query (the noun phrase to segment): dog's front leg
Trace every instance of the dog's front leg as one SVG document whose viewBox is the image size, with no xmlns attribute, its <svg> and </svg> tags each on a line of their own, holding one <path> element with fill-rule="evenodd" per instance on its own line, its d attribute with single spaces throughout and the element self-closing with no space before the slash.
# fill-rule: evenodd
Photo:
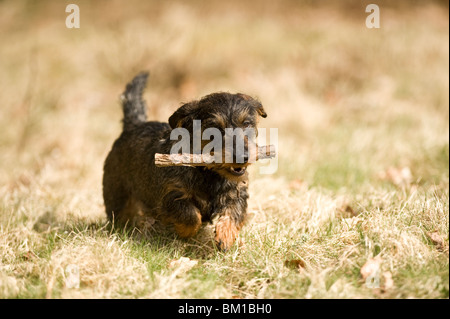
<svg viewBox="0 0 450 319">
<path fill-rule="evenodd" d="M 219 250 L 226 251 L 230 249 L 234 243 L 244 223 L 245 212 L 242 212 L 235 207 L 231 208 L 228 208 L 220 214 L 219 213 L 215 228 L 215 242 Z"/>
</svg>

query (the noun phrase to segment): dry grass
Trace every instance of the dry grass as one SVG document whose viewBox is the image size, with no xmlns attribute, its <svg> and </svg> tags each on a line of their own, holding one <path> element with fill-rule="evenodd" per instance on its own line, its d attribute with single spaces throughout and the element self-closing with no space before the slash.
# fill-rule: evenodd
<svg viewBox="0 0 450 319">
<path fill-rule="evenodd" d="M 7 298 L 329 298 L 449 298 L 449 165 L 449 72 L 448 10 L 438 2 L 390 3 L 380 0 L 382 28 L 375 31 L 365 28 L 365 4 L 323 2 L 319 5 L 290 1 L 275 2 L 229 1 L 192 2 L 190 6 L 180 2 L 148 2 L 78 1 L 81 12 L 81 29 L 65 29 L 65 2 L 1 1 L 0 6 L 0 94 L 3 103 L 0 112 L 0 297 Z M 192 240 L 181 240 L 169 233 L 144 235 L 115 232 L 106 223 L 101 192 L 102 163 L 120 129 L 119 95 L 128 79 L 144 68 L 153 73 L 145 96 L 151 118 L 165 121 L 180 103 L 218 90 L 243 92 L 260 97 L 269 115 L 261 126 L 279 128 L 279 169 L 275 175 L 258 175 L 258 166 L 252 168 L 250 212 L 253 218 L 240 235 L 240 244 L 225 254 L 217 252 L 211 244 L 211 226 Z M 361 267 L 374 256 L 381 256 L 379 288 L 369 288 L 360 274 Z M 66 266 L 76 264 L 80 271 L 80 288 L 66 287 Z M 171 260 L 188 257 L 199 262 L 189 270 L 168 267 Z"/>
</svg>

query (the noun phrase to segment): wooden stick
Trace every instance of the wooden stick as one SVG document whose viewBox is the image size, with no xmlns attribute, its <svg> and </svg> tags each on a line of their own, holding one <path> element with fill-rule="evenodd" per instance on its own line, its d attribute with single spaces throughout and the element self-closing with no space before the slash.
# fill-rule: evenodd
<svg viewBox="0 0 450 319">
<path fill-rule="evenodd" d="M 155 165 L 158 167 L 183 166 L 206 166 L 215 165 L 214 160 L 214 155 L 206 154 L 191 154 L 187 153 L 179 154 L 167 154 L 155 153 Z M 275 145 L 268 145 L 264 146 L 257 146 L 256 160 L 263 159 L 268 159 L 272 158 L 276 156 Z"/>
</svg>

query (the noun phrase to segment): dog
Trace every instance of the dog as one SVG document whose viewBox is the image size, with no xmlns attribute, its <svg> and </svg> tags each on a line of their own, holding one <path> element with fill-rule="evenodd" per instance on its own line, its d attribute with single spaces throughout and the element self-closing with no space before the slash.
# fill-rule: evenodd
<svg viewBox="0 0 450 319">
<path fill-rule="evenodd" d="M 202 223 L 215 221 L 214 241 L 219 250 L 226 251 L 231 248 L 244 224 L 247 215 L 248 187 L 248 173 L 247 168 L 250 163 L 244 155 L 244 163 L 233 162 L 201 167 L 185 167 L 179 166 L 155 167 L 155 153 L 169 153 L 176 142 L 170 138 L 173 129 L 183 128 L 193 133 L 193 120 L 201 120 L 201 130 L 214 127 L 224 133 L 225 128 L 252 128 L 256 130 L 259 117 L 265 118 L 267 114 L 259 101 L 245 94 L 213 93 L 196 100 L 184 104 L 171 115 L 167 123 L 146 120 L 146 104 L 141 97 L 148 78 L 148 72 L 141 72 L 129 83 L 121 97 L 124 116 L 122 133 L 114 143 L 104 163 L 103 194 L 107 217 L 114 225 L 135 227 L 139 228 L 146 217 L 159 221 L 163 224 L 170 225 L 181 238 L 193 237 L 201 227 Z M 250 142 L 246 139 L 245 143 L 246 151 Z"/>
</svg>

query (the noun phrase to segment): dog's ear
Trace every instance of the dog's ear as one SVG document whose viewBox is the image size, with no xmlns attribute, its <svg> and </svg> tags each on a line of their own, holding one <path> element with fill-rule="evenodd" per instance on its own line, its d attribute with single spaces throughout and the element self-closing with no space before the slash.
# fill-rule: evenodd
<svg viewBox="0 0 450 319">
<path fill-rule="evenodd" d="M 261 117 L 266 118 L 267 116 L 267 114 L 262 105 L 259 101 L 253 98 L 248 95 L 240 93 L 237 94 L 237 95 L 248 103 L 253 107 L 255 108 L 257 112 Z"/>
<path fill-rule="evenodd" d="M 179 108 L 170 116 L 169 121 L 169 125 L 170 125 L 172 129 L 174 129 L 178 127 L 185 127 L 189 120 L 190 119 L 192 118 L 193 112 L 197 107 L 198 102 L 194 101 L 190 102 L 183 105 Z"/>
<path fill-rule="evenodd" d="M 255 106 L 258 113 L 261 117 L 266 118 L 267 116 L 267 114 L 262 105 L 260 102 L 256 101 L 257 103 L 257 105 Z"/>
</svg>

